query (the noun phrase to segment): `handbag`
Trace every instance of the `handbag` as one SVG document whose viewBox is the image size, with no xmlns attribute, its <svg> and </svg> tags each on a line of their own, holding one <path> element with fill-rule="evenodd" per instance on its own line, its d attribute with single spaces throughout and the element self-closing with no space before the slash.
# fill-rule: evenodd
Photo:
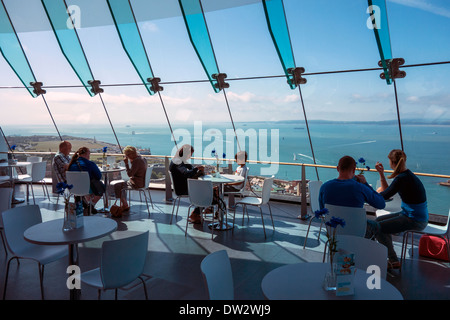
<svg viewBox="0 0 450 320">
<path fill-rule="evenodd" d="M 427 235 L 423 235 L 420 239 L 419 244 L 419 255 L 422 256 L 445 261 L 449 263 L 449 250 L 447 241 L 444 239 L 439 237 Z"/>
<path fill-rule="evenodd" d="M 120 218 L 122 217 L 123 209 L 121 201 L 120 200 L 120 205 L 118 205 L 116 204 L 118 199 L 116 199 L 116 200 L 112 206 L 110 208 L 110 212 L 112 217 L 116 218 Z"/>
</svg>

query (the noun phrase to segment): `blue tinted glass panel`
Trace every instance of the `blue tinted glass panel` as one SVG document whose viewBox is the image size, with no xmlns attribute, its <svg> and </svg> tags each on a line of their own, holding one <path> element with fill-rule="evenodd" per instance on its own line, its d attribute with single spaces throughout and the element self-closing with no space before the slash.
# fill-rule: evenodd
<svg viewBox="0 0 450 320">
<path fill-rule="evenodd" d="M 202 63 L 204 69 L 215 91 L 220 92 L 214 85 L 215 81 L 212 77 L 213 74 L 219 73 L 211 42 L 209 36 L 206 24 L 199 1 L 197 0 L 179 0 L 180 7 L 182 11 L 191 42 L 198 56 Z"/>
<path fill-rule="evenodd" d="M 378 48 L 380 55 L 381 62 L 383 67 L 386 80 L 388 84 L 392 84 L 392 80 L 389 75 L 388 70 L 388 66 L 385 61 L 392 59 L 392 54 L 387 13 L 386 2 L 385 0 L 368 0 L 369 7 L 367 11 L 370 15 L 370 19 L 375 36 Z"/>
<path fill-rule="evenodd" d="M 14 31 L 6 12 L 3 3 L 0 7 L 0 50 L 3 56 L 32 96 L 34 97 L 38 96 L 33 91 L 32 87 L 30 87 L 30 82 L 35 82 L 36 80 L 30 67 L 21 45 Z"/>
<path fill-rule="evenodd" d="M 148 78 L 153 78 L 153 73 L 144 47 L 133 15 L 132 9 L 128 0 L 108 0 L 108 4 L 124 49 L 134 66 L 144 84 L 145 84 L 148 91 L 152 96 L 155 92 L 149 88 L 152 86 L 146 83 Z"/>
<path fill-rule="evenodd" d="M 68 15 L 66 7 L 63 1 L 41 0 L 58 42 L 63 53 L 80 80 L 90 95 L 94 97 L 94 93 L 90 92 L 91 87 L 87 82 L 94 79 L 75 30 Z"/>
<path fill-rule="evenodd" d="M 286 21 L 284 9 L 282 0 L 264 0 L 263 3 L 265 11 L 268 27 L 285 73 L 288 79 L 288 82 L 293 90 L 296 86 L 292 82 L 287 71 L 290 68 L 295 68 L 295 63 L 292 51 L 288 28 Z"/>
</svg>

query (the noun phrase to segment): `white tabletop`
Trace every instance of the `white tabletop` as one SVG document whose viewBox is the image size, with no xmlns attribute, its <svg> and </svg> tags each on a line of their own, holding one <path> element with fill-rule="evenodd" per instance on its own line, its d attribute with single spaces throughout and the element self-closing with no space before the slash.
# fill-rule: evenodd
<svg viewBox="0 0 450 320">
<path fill-rule="evenodd" d="M 102 169 L 102 167 L 99 167 L 100 172 L 103 173 L 113 173 L 123 171 L 127 168 L 124 167 L 120 167 L 116 168 L 110 167 L 105 170 Z"/>
<path fill-rule="evenodd" d="M 367 280 L 371 274 L 368 274 L 363 270 L 358 269 L 355 274 L 354 283 L 354 295 L 346 296 L 336 296 L 335 291 L 325 291 L 322 287 L 324 277 L 331 267 L 328 263 L 320 263 L 306 262 L 304 263 L 290 264 L 275 269 L 271 271 L 263 278 L 261 286 L 264 296 L 270 300 L 332 300 L 336 299 L 363 300 L 403 300 L 401 293 L 392 285 L 384 279 L 380 279 L 381 284 L 380 289 L 369 289 L 366 284 Z"/>
<path fill-rule="evenodd" d="M 14 163 L 2 162 L 1 164 L 0 162 L 0 167 L 17 167 L 30 165 L 33 163 L 31 162 L 20 162 Z"/>
<path fill-rule="evenodd" d="M 111 219 L 107 218 L 92 216 L 83 216 L 84 223 L 83 227 L 64 232 L 62 231 L 63 219 L 52 220 L 35 225 L 27 229 L 24 233 L 24 239 L 34 244 L 49 245 L 59 245 L 80 243 L 100 238 L 116 230 L 117 228 L 117 222 Z"/>
<path fill-rule="evenodd" d="M 242 182 L 244 181 L 244 177 L 232 174 L 220 174 L 219 177 L 214 177 L 211 175 L 206 175 L 198 178 L 204 180 L 209 180 L 213 182 L 214 183 L 225 183 Z"/>
</svg>

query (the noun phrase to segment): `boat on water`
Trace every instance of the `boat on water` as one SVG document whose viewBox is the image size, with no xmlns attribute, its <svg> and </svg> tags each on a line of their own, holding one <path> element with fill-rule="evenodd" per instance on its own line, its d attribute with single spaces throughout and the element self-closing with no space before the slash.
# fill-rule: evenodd
<svg viewBox="0 0 450 320">
<path fill-rule="evenodd" d="M 439 185 L 450 187 L 450 179 L 445 182 L 439 182 Z"/>
</svg>

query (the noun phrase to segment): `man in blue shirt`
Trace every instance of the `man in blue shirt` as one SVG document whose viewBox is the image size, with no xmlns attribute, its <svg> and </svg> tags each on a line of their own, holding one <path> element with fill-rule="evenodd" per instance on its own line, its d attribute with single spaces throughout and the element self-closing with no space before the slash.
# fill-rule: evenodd
<svg viewBox="0 0 450 320">
<path fill-rule="evenodd" d="M 356 162 L 351 156 L 344 156 L 339 161 L 337 168 L 339 174 L 338 178 L 325 182 L 321 187 L 319 193 L 319 203 L 321 210 L 328 204 L 342 206 L 363 208 L 364 204 L 366 203 L 377 209 L 383 209 L 385 206 L 385 199 L 371 187 L 367 182 L 363 174 L 355 176 Z M 368 234 L 371 234 L 371 221 L 368 219 Z"/>
</svg>

